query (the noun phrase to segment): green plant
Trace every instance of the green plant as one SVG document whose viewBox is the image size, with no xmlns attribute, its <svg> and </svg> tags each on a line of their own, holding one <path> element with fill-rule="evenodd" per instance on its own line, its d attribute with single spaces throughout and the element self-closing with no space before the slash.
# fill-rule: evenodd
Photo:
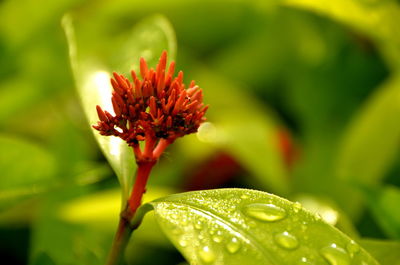
<svg viewBox="0 0 400 265">
<path fill-rule="evenodd" d="M 296 0 L 254 1 L 196 0 L 146 1 L 134 0 L 86 1 L 66 0 L 37 2 L 30 0 L 5 0 L 0 5 L 0 189 L 0 263 L 40 265 L 104 264 L 111 248 L 115 256 L 110 262 L 122 261 L 129 265 L 210 264 L 365 264 L 398 265 L 400 260 L 399 173 L 399 79 L 400 44 L 398 21 L 400 10 L 398 0 Z M 134 143 L 113 136 L 105 137 L 89 127 L 98 123 L 99 116 L 110 126 L 106 111 L 112 110 L 112 87 L 109 81 L 113 71 L 120 73 L 113 78 L 130 75 L 129 70 L 140 72 L 139 57 L 145 58 L 149 67 L 155 67 L 164 49 L 187 78 L 194 78 L 204 90 L 204 102 L 210 105 L 206 121 L 199 127 L 197 132 L 181 138 L 167 148 L 152 168 L 146 193 L 138 192 L 132 209 L 126 207 L 134 186 L 135 172 L 140 171 L 135 161 Z M 122 223 L 136 212 L 126 232 L 119 249 L 111 247 L 122 210 Z M 154 100 L 147 112 L 155 116 Z M 117 111 L 123 104 L 116 96 Z M 142 143 L 140 149 L 139 158 L 146 145 Z M 61 17 L 64 33 L 60 30 Z"/>
<path fill-rule="evenodd" d="M 141 223 L 145 213 L 154 209 L 157 222 L 165 233 L 191 264 L 243 264 L 247 263 L 260 264 L 322 264 L 327 261 L 330 265 L 341 264 L 378 264 L 370 255 L 355 242 L 328 224 L 318 216 L 307 211 L 298 203 L 293 203 L 273 195 L 252 190 L 240 189 L 226 189 L 194 192 L 172 195 L 142 205 L 142 197 L 146 189 L 146 184 L 152 169 L 167 146 L 174 142 L 176 138 L 195 132 L 204 120 L 203 115 L 207 109 L 202 102 L 202 93 L 193 80 L 186 91 L 183 82 L 183 72 L 173 79 L 175 63 L 171 63 L 167 72 L 167 58 L 164 50 L 155 70 L 148 68 L 145 58 L 140 60 L 140 71 L 143 81 L 139 80 L 135 72 L 131 71 L 132 81 L 114 72 L 111 82 L 113 89 L 111 100 L 114 116 L 97 105 L 96 110 L 100 120 L 92 127 L 105 136 L 112 136 L 107 139 L 100 138 L 102 149 L 111 159 L 111 164 L 116 159 L 128 164 L 134 162 L 128 160 L 125 153 L 110 154 L 115 145 L 115 139 L 119 138 L 132 148 L 137 166 L 135 181 L 132 189 L 132 175 L 124 174 L 122 183 L 123 188 L 122 205 L 119 223 L 107 264 L 119 264 L 123 262 L 124 252 L 131 234 Z M 93 88 L 86 84 L 84 89 L 80 89 L 82 100 L 90 113 L 94 110 L 92 99 L 102 96 L 112 89 L 99 82 L 107 81 L 108 77 L 97 80 L 98 72 L 95 71 Z M 143 22 L 152 24 L 165 23 L 159 16 Z M 74 74 L 81 76 L 80 70 Z M 119 147 L 125 143 L 118 142 Z M 151 47 L 142 47 L 147 50 Z M 67 32 L 72 29 L 67 27 Z"/>
</svg>

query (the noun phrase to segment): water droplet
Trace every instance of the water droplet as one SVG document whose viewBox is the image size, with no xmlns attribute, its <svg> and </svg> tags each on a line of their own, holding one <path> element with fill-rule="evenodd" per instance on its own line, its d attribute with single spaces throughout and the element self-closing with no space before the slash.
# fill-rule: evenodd
<svg viewBox="0 0 400 265">
<path fill-rule="evenodd" d="M 353 256 L 360 250 L 360 249 L 359 245 L 354 241 L 352 239 L 346 246 L 346 248 L 350 255 Z"/>
<path fill-rule="evenodd" d="M 174 219 L 178 219 L 179 216 L 176 214 L 171 214 L 171 218 Z"/>
<path fill-rule="evenodd" d="M 277 244 L 281 247 L 287 249 L 294 249 L 298 247 L 299 243 L 296 237 L 288 232 L 286 230 L 285 232 L 277 234 L 276 234 L 274 238 Z"/>
<path fill-rule="evenodd" d="M 194 227 L 199 230 L 201 230 L 203 227 L 203 225 L 201 221 L 199 220 L 195 222 Z"/>
<path fill-rule="evenodd" d="M 180 243 L 178 244 L 182 247 L 186 247 L 188 244 L 188 242 L 183 238 L 181 238 L 178 243 Z"/>
<path fill-rule="evenodd" d="M 242 199 L 247 199 L 250 197 L 246 194 L 243 194 L 239 197 Z"/>
<path fill-rule="evenodd" d="M 257 226 L 257 223 L 253 221 L 249 221 L 248 223 L 249 227 L 252 227 L 253 228 Z"/>
<path fill-rule="evenodd" d="M 298 263 L 298 265 L 313 265 L 313 263 L 309 261 L 306 257 L 302 257 Z"/>
<path fill-rule="evenodd" d="M 226 245 L 226 249 L 227 249 L 229 253 L 233 254 L 237 252 L 240 248 L 241 245 L 239 241 L 236 237 L 233 237 Z"/>
<path fill-rule="evenodd" d="M 332 245 L 322 248 L 320 251 L 321 254 L 327 262 L 331 265 L 349 265 L 350 263 L 350 258 L 346 251 L 342 248 L 339 247 L 335 244 L 330 244 Z"/>
<path fill-rule="evenodd" d="M 273 204 L 272 204 L 253 203 L 255 204 L 250 204 L 245 207 L 244 209 L 244 213 L 250 217 L 254 218 L 258 220 L 268 222 L 272 222 L 280 220 L 286 217 L 286 213 L 285 210 Z"/>
<path fill-rule="evenodd" d="M 210 263 L 214 261 L 216 257 L 214 253 L 208 246 L 204 246 L 198 253 L 201 260 L 206 263 Z"/>
<path fill-rule="evenodd" d="M 203 234 L 199 234 L 198 237 L 199 240 L 201 241 L 205 239 L 204 235 Z"/>
<path fill-rule="evenodd" d="M 228 207 L 227 210 L 227 211 L 232 212 L 236 210 L 236 206 L 234 205 L 232 205 Z"/>
<path fill-rule="evenodd" d="M 217 231 L 213 237 L 212 236 L 213 241 L 217 243 L 221 243 L 223 240 L 223 236 L 221 231 Z"/>
<path fill-rule="evenodd" d="M 301 203 L 299 202 L 295 202 L 293 205 L 293 211 L 296 213 L 300 212 L 299 211 L 302 207 Z"/>
<path fill-rule="evenodd" d="M 322 218 L 320 214 L 319 213 L 315 213 L 315 219 L 316 221 L 320 221 Z"/>
</svg>

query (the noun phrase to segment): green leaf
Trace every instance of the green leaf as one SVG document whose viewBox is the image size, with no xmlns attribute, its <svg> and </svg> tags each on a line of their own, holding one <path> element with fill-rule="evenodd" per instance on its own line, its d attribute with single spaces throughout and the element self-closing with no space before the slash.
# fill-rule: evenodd
<svg viewBox="0 0 400 265">
<path fill-rule="evenodd" d="M 332 201 L 325 198 L 320 197 L 307 194 L 300 194 L 294 197 L 294 199 L 302 204 L 304 208 L 313 213 L 317 214 L 327 223 L 338 228 L 341 231 L 353 238 L 358 238 L 358 234 L 356 229 L 347 215 Z"/>
<path fill-rule="evenodd" d="M 207 117 L 210 122 L 203 124 L 199 129 L 197 139 L 186 137 L 178 142 L 182 144 L 187 153 L 195 153 L 191 155 L 198 155 L 198 153 L 207 153 L 212 148 L 227 150 L 246 170 L 248 170 L 258 183 L 267 189 L 279 194 L 288 194 L 290 189 L 287 166 L 285 167 L 283 156 L 278 144 L 279 122 L 272 111 L 262 105 L 257 98 L 254 98 L 246 92 L 246 88 L 239 86 L 231 81 L 220 77 L 202 68 L 198 68 L 194 75 L 195 78 L 204 91 L 204 102 L 211 106 L 207 113 Z M 205 144 L 209 145 L 204 149 Z"/>
<path fill-rule="evenodd" d="M 342 265 L 359 264 L 378 264 L 370 255 L 357 244 L 341 232 L 321 220 L 321 218 L 307 211 L 298 203 L 294 203 L 273 195 L 258 191 L 242 189 L 221 189 L 214 190 L 190 192 L 168 196 L 150 203 L 154 208 L 156 218 L 162 229 L 174 244 L 191 264 L 272 264 L 276 265 L 291 264 L 336 264 Z"/>
<path fill-rule="evenodd" d="M 112 113 L 110 76 L 112 71 L 127 73 L 132 69 L 137 70 L 139 58 L 144 57 L 150 66 L 153 66 L 163 50 L 167 50 L 171 59 L 175 57 L 176 45 L 174 31 L 166 18 L 159 15 L 144 19 L 134 27 L 121 31 L 116 29 L 109 33 L 112 21 L 108 21 L 107 28 L 104 23 L 100 23 L 101 18 L 93 17 L 81 17 L 70 15 L 66 15 L 63 20 L 63 25 L 68 41 L 71 63 L 79 95 L 86 115 L 90 124 L 95 124 L 98 120 L 95 107 L 98 105 Z M 102 136 L 93 130 L 95 137 L 107 159 L 117 175 L 122 188 L 122 201 L 125 202 L 130 190 L 131 183 L 135 168 L 135 162 L 132 150 L 119 138 Z"/>
<path fill-rule="evenodd" d="M 40 252 L 42 253 L 38 253 L 36 257 L 32 263 L 32 265 L 56 265 L 52 259 L 44 252 Z"/>
<path fill-rule="evenodd" d="M 343 0 L 337 0 L 333 1 L 327 0 L 285 0 L 282 2 L 290 6 L 307 9 L 332 18 L 340 22 L 348 25 L 364 33 L 374 40 L 386 60 L 393 68 L 398 69 L 400 65 L 399 63 L 400 53 L 400 27 L 398 27 L 398 18 L 400 15 L 400 7 L 397 1 L 375 1 L 355 0 L 351 1 Z"/>
<path fill-rule="evenodd" d="M 364 239 L 360 241 L 361 245 L 368 251 L 383 265 L 400 265 L 400 241 L 376 240 L 368 239 Z"/>
<path fill-rule="evenodd" d="M 396 157 L 398 149 L 398 143 L 400 139 L 400 125 L 398 118 L 400 115 L 400 74 L 389 79 L 369 100 L 350 124 L 349 129 L 345 132 L 343 141 L 338 153 L 337 170 L 338 176 L 344 179 L 372 185 L 380 182 Z"/>
<path fill-rule="evenodd" d="M 110 248 L 113 236 L 112 232 L 108 233 L 91 225 L 73 224 L 64 221 L 57 216 L 58 212 L 54 210 L 61 206 L 65 202 L 78 196 L 87 193 L 87 188 L 74 188 L 61 190 L 56 193 L 49 193 L 47 197 L 43 200 L 38 212 L 37 212 L 35 220 L 31 226 L 32 233 L 30 239 L 30 260 L 29 264 L 33 265 L 38 263 L 44 259 L 43 252 L 54 264 L 61 265 L 73 264 L 80 265 L 87 265 L 104 264 L 109 248 Z M 115 216 L 116 220 L 119 217 Z"/>
<path fill-rule="evenodd" d="M 364 188 L 363 191 L 367 201 L 367 203 L 373 215 L 380 226 L 383 230 L 388 236 L 393 238 L 400 239 L 400 213 L 399 209 L 400 201 L 400 189 L 396 187 L 389 187 L 378 189 Z"/>
<path fill-rule="evenodd" d="M 3 199 L 9 199 L 13 192 L 17 190 L 27 192 L 35 191 L 42 184 L 53 180 L 56 167 L 56 164 L 54 158 L 46 149 L 41 146 L 26 140 L 14 136 L 0 135 L 0 144 L 1 148 L 0 155 L 0 170 L 2 175 L 0 179 L 0 201 Z"/>
<path fill-rule="evenodd" d="M 59 206 L 59 208 L 55 213 L 59 219 L 68 224 L 81 225 L 89 226 L 96 229 L 112 233 L 114 231 L 118 224 L 120 193 L 119 189 L 114 189 L 93 193 L 71 200 L 70 200 Z M 138 229 L 133 235 L 134 239 L 132 243 L 135 244 L 136 241 L 143 242 L 152 242 L 150 243 L 164 246 L 169 244 L 152 217 L 153 213 L 149 213 Z M 153 200 L 173 193 L 171 189 L 154 186 L 150 186 L 143 198 L 143 202 L 148 202 Z"/>
</svg>

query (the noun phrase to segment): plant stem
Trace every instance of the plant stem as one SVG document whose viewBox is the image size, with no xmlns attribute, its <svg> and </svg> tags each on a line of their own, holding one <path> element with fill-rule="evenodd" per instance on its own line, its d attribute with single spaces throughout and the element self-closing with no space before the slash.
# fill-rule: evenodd
<svg viewBox="0 0 400 265">
<path fill-rule="evenodd" d="M 122 263 L 124 256 L 124 251 L 129 241 L 132 231 L 133 231 L 130 225 L 128 220 L 121 214 L 121 215 L 118 226 L 117 232 L 116 232 L 112 246 L 106 265 L 118 265 Z"/>
<path fill-rule="evenodd" d="M 145 189 L 147 181 L 149 177 L 151 171 L 156 162 L 155 160 L 152 160 L 148 161 L 137 161 L 138 167 L 136 178 L 132 192 L 129 199 L 129 203 L 130 210 L 132 214 L 131 218 L 134 216 L 136 211 L 141 204 L 142 197 L 146 190 Z"/>
<path fill-rule="evenodd" d="M 145 187 L 151 171 L 156 162 L 156 160 L 137 161 L 138 167 L 136 174 L 136 179 L 133 188 L 132 192 L 125 208 L 121 213 L 119 222 L 112 246 L 106 265 L 118 265 L 122 263 L 124 255 L 125 249 L 129 241 L 130 237 L 132 233 L 140 224 L 142 216 L 138 218 L 135 218 L 136 213 L 141 204 L 143 195 L 145 192 Z M 138 214 L 143 216 L 145 212 Z M 132 225 L 132 219 L 135 222 Z"/>
</svg>

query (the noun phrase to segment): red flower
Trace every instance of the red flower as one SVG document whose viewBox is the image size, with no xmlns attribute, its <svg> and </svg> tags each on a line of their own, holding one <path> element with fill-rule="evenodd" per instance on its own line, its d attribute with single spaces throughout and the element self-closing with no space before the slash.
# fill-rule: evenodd
<svg viewBox="0 0 400 265">
<path fill-rule="evenodd" d="M 173 77 L 174 73 L 175 63 L 171 62 L 166 72 L 167 53 L 163 51 L 155 70 L 148 67 L 144 59 L 140 58 L 140 72 L 142 80 L 138 78 L 135 72 L 131 71 L 133 83 L 122 75 L 113 72 L 114 78 L 110 80 L 114 90 L 111 98 L 115 116 L 97 106 L 97 111 L 100 121 L 93 127 L 103 135 L 119 137 L 133 147 L 136 156 L 137 162 L 145 160 L 157 160 L 166 147 L 179 137 L 196 132 L 201 123 L 206 120 L 204 115 L 208 107 L 202 103 L 203 99 L 202 90 L 192 81 L 187 89 L 183 83 L 183 71 L 179 72 L 177 77 Z M 143 153 L 139 146 L 139 141 L 145 141 Z"/>
</svg>

